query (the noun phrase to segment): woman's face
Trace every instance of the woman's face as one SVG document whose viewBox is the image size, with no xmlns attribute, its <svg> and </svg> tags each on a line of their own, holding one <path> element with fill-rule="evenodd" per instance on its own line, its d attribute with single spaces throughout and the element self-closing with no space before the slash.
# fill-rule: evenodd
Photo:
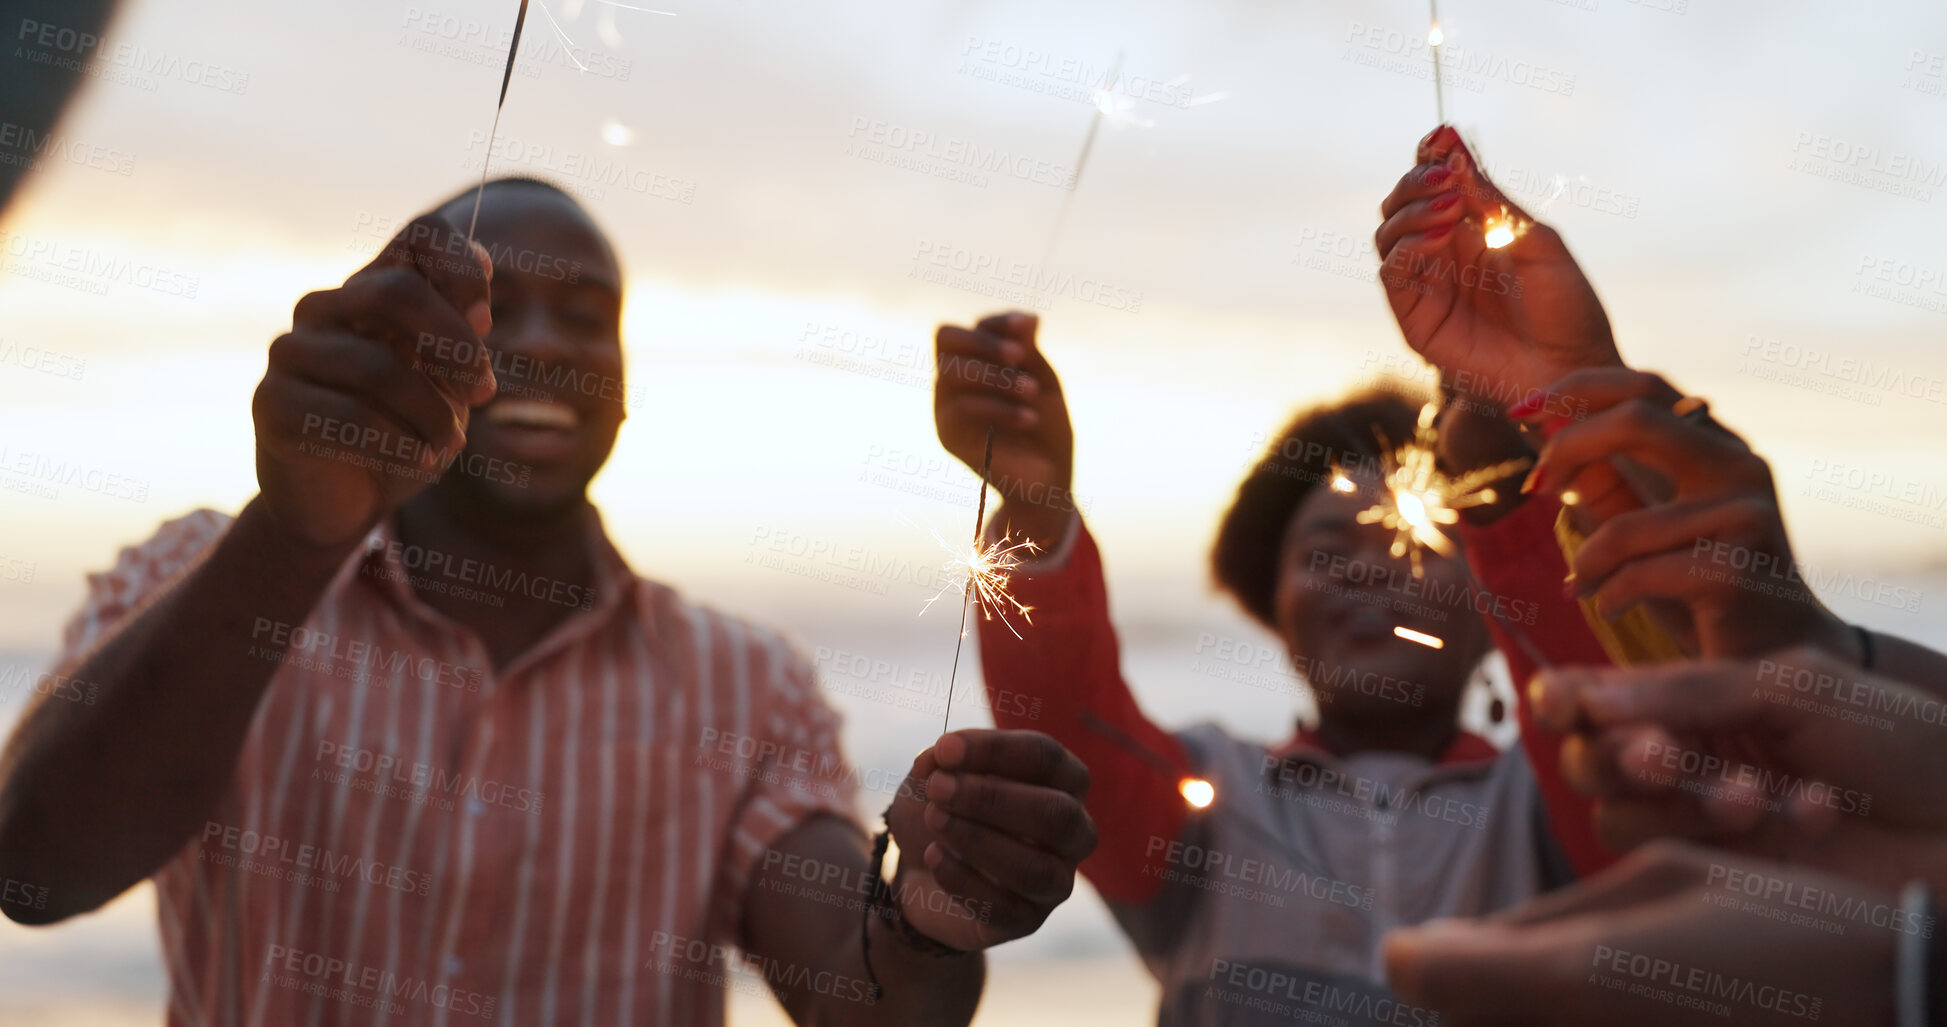
<svg viewBox="0 0 1947 1027">
<path fill-rule="evenodd" d="M 1372 506 L 1369 480 L 1359 492 L 1347 494 L 1323 487 L 1313 489 L 1291 518 L 1282 547 L 1275 599 L 1276 626 L 1298 669 L 1311 682 L 1323 716 L 1353 720 L 1437 714 L 1452 717 L 1473 670 L 1490 644 L 1486 627 L 1476 610 L 1473 581 L 1458 550 L 1449 558 L 1430 551 L 1422 552 L 1423 578 L 1414 578 L 1409 555 L 1390 556 L 1394 532 L 1376 524 L 1359 524 L 1356 515 Z M 1397 636 L 1399 626 L 1442 639 L 1438 650 Z"/>
</svg>

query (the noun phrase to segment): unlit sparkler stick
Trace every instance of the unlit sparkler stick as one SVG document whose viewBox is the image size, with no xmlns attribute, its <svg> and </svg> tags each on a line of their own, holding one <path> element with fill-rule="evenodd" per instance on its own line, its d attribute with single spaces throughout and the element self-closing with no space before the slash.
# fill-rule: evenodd
<svg viewBox="0 0 1947 1027">
<path fill-rule="evenodd" d="M 521 0 L 503 75 L 503 80 L 487 145 L 480 185 L 476 190 L 476 195 L 467 235 L 469 247 L 473 239 L 485 186 L 490 172 L 493 142 L 497 132 L 497 127 L 511 80 L 528 6 L 528 0 Z"/>
</svg>

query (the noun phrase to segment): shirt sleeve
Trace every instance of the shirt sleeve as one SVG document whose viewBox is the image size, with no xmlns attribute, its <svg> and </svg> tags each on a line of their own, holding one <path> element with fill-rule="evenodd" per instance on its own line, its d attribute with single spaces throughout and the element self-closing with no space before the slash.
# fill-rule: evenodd
<svg viewBox="0 0 1947 1027">
<path fill-rule="evenodd" d="M 205 557 L 227 529 L 232 518 L 215 510 L 201 509 L 163 523 L 146 542 L 122 548 L 112 569 L 89 573 L 83 603 L 67 620 L 53 667 L 58 671 L 71 671 Z"/>
<path fill-rule="evenodd" d="M 1140 710 L 1120 672 L 1118 640 L 1111 619 L 1100 555 L 1090 533 L 1081 526 L 1057 549 L 1061 559 L 1043 559 L 1016 572 L 1011 583 L 1015 597 L 1032 608 L 1029 623 L 1017 625 L 1019 636 L 997 620 L 978 622 L 985 685 L 998 728 L 1044 731 L 1078 756 L 1092 773 L 1086 808 L 1098 828 L 1099 846 L 1080 868 L 1106 900 L 1133 904 L 1151 899 L 1160 883 L 1161 848 L 1151 839 L 1176 840 L 1186 817 L 1178 788 L 1190 765 L 1180 742 L 1151 722 Z"/>
<path fill-rule="evenodd" d="M 750 656 L 753 668 L 766 683 L 759 719 L 753 722 L 765 724 L 765 739 L 775 743 L 774 752 L 791 754 L 789 759 L 768 756 L 750 774 L 750 782 L 731 821 L 728 857 L 723 866 L 720 928 L 741 945 L 744 902 L 764 853 L 782 838 L 817 815 L 832 815 L 866 833 L 857 816 L 857 780 L 843 754 L 840 742 L 841 716 L 822 699 L 810 663 L 794 647 L 758 630 Z"/>
<path fill-rule="evenodd" d="M 1542 729 L 1534 719 L 1525 686 L 1546 661 L 1546 665 L 1609 665 L 1609 658 L 1588 626 L 1578 603 L 1562 594 L 1563 581 L 1569 572 L 1552 528 L 1561 508 L 1556 502 L 1531 499 L 1509 514 L 1487 526 L 1460 526 L 1470 568 L 1498 609 L 1486 618 L 1494 639 L 1507 661 L 1516 699 L 1516 715 L 1525 754 L 1533 771 L 1551 832 L 1575 872 L 1586 878 L 1619 858 L 1597 840 L 1592 821 L 1592 801 L 1569 788 L 1558 765 L 1563 734 Z"/>
</svg>

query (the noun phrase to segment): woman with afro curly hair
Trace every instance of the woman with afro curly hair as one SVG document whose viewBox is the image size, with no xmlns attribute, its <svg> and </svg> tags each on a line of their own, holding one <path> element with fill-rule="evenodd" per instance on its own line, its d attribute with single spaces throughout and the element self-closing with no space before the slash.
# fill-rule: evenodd
<svg viewBox="0 0 1947 1027">
<path fill-rule="evenodd" d="M 1261 650 L 1312 694 L 1318 719 L 1283 739 L 1243 739 L 1210 722 L 1169 732 L 1144 717 L 1121 674 L 1100 553 L 1069 496 L 1073 440 L 1059 381 L 1035 342 L 1036 318 L 1017 312 L 939 331 L 935 416 L 942 443 L 978 471 L 993 426 L 992 480 L 1005 497 L 988 530 L 1027 536 L 1043 550 L 1013 576 L 1016 595 L 1034 609 L 1033 628 L 1017 636 L 997 623 L 980 624 L 985 686 L 1038 702 L 993 703 L 998 726 L 1045 730 L 1082 758 L 1093 774 L 1087 806 L 1101 833 L 1100 848 L 1082 867 L 1162 987 L 1160 1025 L 1310 1021 L 1388 1024 L 1434 1023 L 1433 1013 L 1404 1005 L 1385 988 L 1379 940 L 1390 927 L 1508 908 L 1608 861 L 1589 829 L 1586 807 L 1569 792 L 1552 765 L 1558 748 L 1518 708 L 1525 744 L 1503 751 L 1459 725 L 1460 704 L 1482 660 L 1511 627 L 1561 661 L 1607 662 L 1574 603 L 1562 596 L 1563 561 L 1551 533 L 1556 504 L 1525 502 L 1490 524 L 1458 526 L 1454 556 L 1423 553 L 1423 577 L 1391 551 L 1393 531 L 1357 519 L 1371 504 L 1383 452 L 1412 436 L 1423 399 L 1378 389 L 1299 413 L 1252 468 L 1220 525 L 1211 559 L 1216 581 L 1270 635 Z M 1505 645 L 1512 673 L 1523 683 L 1535 667 L 1520 646 Z M 1438 637 L 1438 649 L 1399 637 L 1396 626 Z"/>
</svg>

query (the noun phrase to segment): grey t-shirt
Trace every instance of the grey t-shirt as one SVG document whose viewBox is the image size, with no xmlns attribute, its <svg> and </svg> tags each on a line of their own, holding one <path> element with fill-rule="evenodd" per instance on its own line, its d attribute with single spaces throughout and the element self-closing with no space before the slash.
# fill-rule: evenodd
<svg viewBox="0 0 1947 1027">
<path fill-rule="evenodd" d="M 1308 748 L 1281 756 L 1206 723 L 1179 734 L 1197 774 L 1215 785 L 1217 802 L 1192 816 L 1179 838 L 1147 840 L 1163 883 L 1152 899 L 1109 906 L 1163 988 L 1158 1027 L 1314 1023 L 1363 1027 L 1428 1027 L 1440 1023 L 1436 1013 L 1400 1002 L 1385 986 L 1379 943 L 1388 929 L 1439 917 L 1480 915 L 1514 905 L 1565 879 L 1547 837 L 1535 780 L 1519 747 L 1489 759 L 1438 763 L 1400 753 L 1364 752 L 1342 760 Z"/>
</svg>

